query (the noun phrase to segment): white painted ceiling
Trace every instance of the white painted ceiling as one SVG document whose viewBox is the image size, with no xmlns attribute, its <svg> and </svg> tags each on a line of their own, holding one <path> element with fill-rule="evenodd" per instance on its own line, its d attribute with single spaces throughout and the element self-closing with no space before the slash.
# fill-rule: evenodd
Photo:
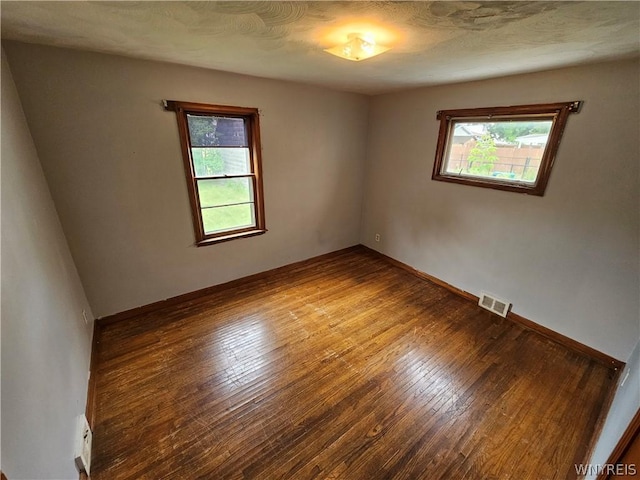
<svg viewBox="0 0 640 480">
<path fill-rule="evenodd" d="M 297 2 L 217 2 L 53 2 L 1 1 L 2 38 L 34 43 L 68 47 L 197 66 L 270 78 L 289 80 L 370 94 L 420 86 L 472 80 L 640 55 L 640 3 L 636 1 L 618 2 L 589 1 L 417 2 Z M 388 53 L 360 62 L 345 61 L 322 51 L 347 38 L 347 33 L 369 30 L 377 35 L 378 42 L 393 47 Z"/>
</svg>

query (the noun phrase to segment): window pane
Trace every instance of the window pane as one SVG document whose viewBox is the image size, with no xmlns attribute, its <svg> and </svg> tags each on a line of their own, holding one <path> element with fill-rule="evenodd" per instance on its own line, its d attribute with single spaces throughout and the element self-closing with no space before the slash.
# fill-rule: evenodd
<svg viewBox="0 0 640 480">
<path fill-rule="evenodd" d="M 226 174 L 231 175 L 251 173 L 251 165 L 249 152 L 249 148 L 192 148 L 192 156 L 194 167 L 196 177 L 222 175 Z"/>
<path fill-rule="evenodd" d="M 192 146 L 248 146 L 248 137 L 246 131 L 245 119 L 219 116 L 187 114 L 187 118 L 191 143 Z"/>
<path fill-rule="evenodd" d="M 201 103 L 173 101 L 166 103 L 166 108 L 175 111 L 177 117 L 190 203 L 192 208 L 196 246 L 211 245 L 225 240 L 265 233 L 264 203 L 260 165 L 261 149 L 259 143 L 259 111 L 255 108 L 210 105 Z"/>
<path fill-rule="evenodd" d="M 254 226 L 256 225 L 255 218 L 255 208 L 253 203 L 229 206 L 208 208 L 202 210 L 202 215 L 205 233 L 208 234 Z"/>
<path fill-rule="evenodd" d="M 528 183 L 535 184 L 552 125 L 552 120 L 525 120 L 527 121 L 453 122 L 443 173 L 471 177 Z"/>
<path fill-rule="evenodd" d="M 232 178 L 228 179 L 218 179 L 198 180 L 198 187 L 201 208 L 251 202 L 254 202 L 253 193 L 253 183 L 250 178 Z"/>
</svg>

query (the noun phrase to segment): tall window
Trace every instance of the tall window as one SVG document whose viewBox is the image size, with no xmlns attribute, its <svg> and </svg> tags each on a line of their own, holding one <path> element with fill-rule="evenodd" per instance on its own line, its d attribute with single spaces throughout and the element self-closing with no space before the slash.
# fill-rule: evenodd
<svg viewBox="0 0 640 480">
<path fill-rule="evenodd" d="M 579 110 L 581 101 L 563 103 L 439 111 L 437 117 L 441 122 L 432 179 L 543 196 L 568 115 Z"/>
<path fill-rule="evenodd" d="M 197 245 L 201 246 L 222 241 L 265 233 L 265 226 L 260 154 L 259 119 L 258 109 L 171 101 L 166 101 L 165 108 L 176 112 L 186 175 L 192 210 Z"/>
</svg>

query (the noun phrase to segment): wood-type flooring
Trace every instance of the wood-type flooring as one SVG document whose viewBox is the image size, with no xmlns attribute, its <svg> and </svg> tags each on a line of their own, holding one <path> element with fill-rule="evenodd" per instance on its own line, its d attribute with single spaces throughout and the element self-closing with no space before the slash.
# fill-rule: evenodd
<svg viewBox="0 0 640 480">
<path fill-rule="evenodd" d="M 420 279 L 362 248 L 354 248 L 281 269 L 200 299 L 97 328 L 96 399 L 92 480 L 139 479 L 259 479 L 432 480 L 493 479 L 536 480 L 576 478 L 574 464 L 582 462 L 615 376 L 606 366 L 487 311 L 433 283 Z"/>
</svg>

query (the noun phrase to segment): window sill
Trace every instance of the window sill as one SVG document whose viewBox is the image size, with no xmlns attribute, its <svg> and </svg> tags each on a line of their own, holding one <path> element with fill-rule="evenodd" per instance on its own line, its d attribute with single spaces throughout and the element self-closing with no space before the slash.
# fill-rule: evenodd
<svg viewBox="0 0 640 480">
<path fill-rule="evenodd" d="M 197 247 L 201 247 L 215 244 L 233 240 L 241 238 L 250 237 L 254 236 L 261 235 L 268 231 L 265 229 L 255 229 L 251 230 L 238 232 L 220 236 L 205 238 L 195 243 Z"/>
<path fill-rule="evenodd" d="M 490 180 L 476 177 L 476 178 L 464 176 L 439 174 L 433 174 L 431 179 L 439 181 L 455 183 L 466 185 L 500 190 L 526 194 L 537 196 L 543 196 L 546 185 L 536 184 L 530 184 L 496 180 Z"/>
</svg>

